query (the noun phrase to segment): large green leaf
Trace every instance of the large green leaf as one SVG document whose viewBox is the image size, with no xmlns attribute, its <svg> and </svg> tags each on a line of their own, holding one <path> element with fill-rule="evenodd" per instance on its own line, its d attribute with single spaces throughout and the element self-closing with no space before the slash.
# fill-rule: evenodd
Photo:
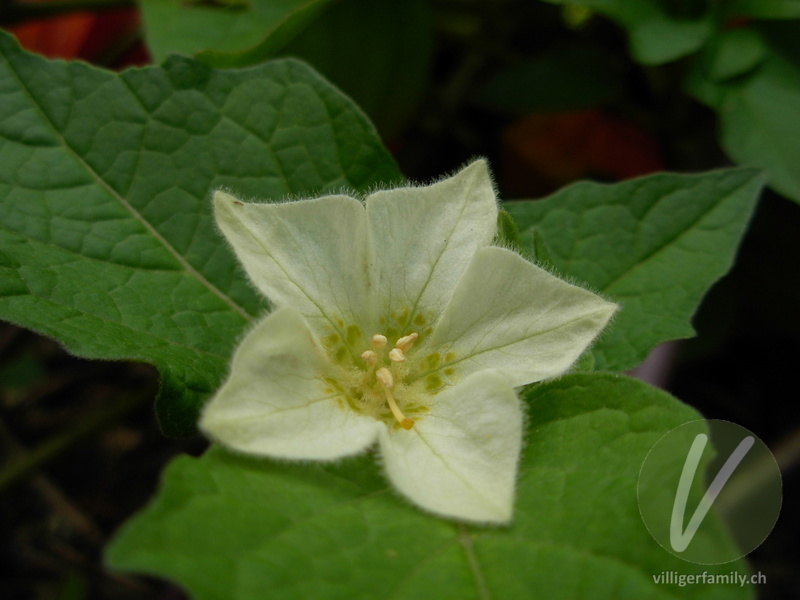
<svg viewBox="0 0 800 600">
<path fill-rule="evenodd" d="M 244 327 L 266 306 L 249 285 L 211 221 L 209 190 L 225 186 L 240 196 L 273 199 L 347 187 L 361 189 L 400 178 L 396 166 L 381 145 L 374 130 L 359 109 L 301 62 L 285 60 L 242 71 L 217 71 L 188 59 L 174 57 L 162 68 L 133 69 L 117 75 L 77 63 L 52 62 L 21 51 L 11 38 L 3 34 L 0 38 L 0 93 L 3 109 L 0 130 L 0 317 L 58 339 L 72 352 L 85 357 L 141 360 L 158 366 L 163 379 L 157 407 L 161 425 L 168 434 L 190 433 L 199 406 L 225 375 L 230 354 Z"/>
<path fill-rule="evenodd" d="M 720 116 L 721 142 L 726 152 L 738 163 L 762 168 L 768 173 L 770 184 L 775 190 L 800 203 L 800 116 L 797 109 L 800 96 L 800 67 L 797 63 L 779 54 L 770 52 L 760 67 L 746 75 L 728 82 L 714 82 L 712 73 L 698 62 L 688 82 L 690 93 L 717 110 Z"/>
<path fill-rule="evenodd" d="M 713 15 L 707 11 L 703 3 L 692 0 L 685 1 L 639 0 L 545 0 L 552 3 L 584 6 L 603 14 L 614 20 L 627 30 L 631 54 L 640 62 L 646 64 L 662 64 L 692 53 L 700 48 L 713 31 L 714 27 Z"/>
<path fill-rule="evenodd" d="M 152 505 L 125 527 L 107 552 L 112 567 L 165 576 L 183 584 L 196 600 L 305 599 L 513 599 L 537 597 L 552 599 L 666 600 L 670 598 L 735 599 L 751 597 L 749 590 L 735 586 L 698 585 L 685 587 L 654 584 L 654 577 L 666 570 L 686 573 L 743 571 L 743 564 L 693 565 L 671 555 L 650 537 L 639 515 L 636 490 L 638 473 L 648 451 L 664 433 L 679 424 L 699 418 L 693 410 L 646 384 L 616 375 L 572 375 L 534 388 L 528 394 L 528 438 L 522 461 L 513 526 L 506 528 L 471 527 L 433 518 L 409 506 L 389 489 L 370 455 L 330 466 L 298 465 L 235 456 L 215 448 L 199 459 L 182 457 L 168 467 L 159 495 Z M 698 533 L 697 543 L 729 544 L 726 535 L 714 521 Z M 691 502 L 695 503 L 704 489 L 697 485 Z"/>
<path fill-rule="evenodd" d="M 658 174 L 615 185 L 604 185 L 585 182 L 576 184 L 540 201 L 510 202 L 504 207 L 515 218 L 522 233 L 522 245 L 530 248 L 532 230 L 542 236 L 547 245 L 552 263 L 556 268 L 621 303 L 622 310 L 594 348 L 597 369 L 626 370 L 638 364 L 654 346 L 664 341 L 692 336 L 691 318 L 708 288 L 729 269 L 761 188 L 760 173 L 752 169 L 734 169 L 699 175 Z"/>
<path fill-rule="evenodd" d="M 141 0 L 140 4 L 148 48 L 156 62 L 163 62 L 171 52 L 201 58 L 203 62 L 216 66 L 232 66 L 260 63 L 304 29 L 331 0 L 222 0 L 216 1 L 154 0 Z"/>
<path fill-rule="evenodd" d="M 425 86 L 429 70 L 433 43 L 432 22 L 428 0 L 395 0 L 387 4 L 370 0 L 263 0 L 218 0 L 217 6 L 204 0 L 194 4 L 178 0 L 141 0 L 148 44 L 158 62 L 171 53 L 185 54 L 214 67 L 239 67 L 253 65 L 278 56 L 289 56 L 303 59 L 351 96 L 370 117 L 385 137 L 397 135 L 412 117 Z"/>
</svg>

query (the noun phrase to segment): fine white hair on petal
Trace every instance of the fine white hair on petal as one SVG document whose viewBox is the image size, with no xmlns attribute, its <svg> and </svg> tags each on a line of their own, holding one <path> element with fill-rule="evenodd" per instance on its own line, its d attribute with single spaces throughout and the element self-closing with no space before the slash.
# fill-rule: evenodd
<svg viewBox="0 0 800 600">
<path fill-rule="evenodd" d="M 435 315 L 446 305 L 458 281 L 476 250 L 493 242 L 497 228 L 497 199 L 485 161 L 479 160 L 470 164 L 453 177 L 443 179 L 429 186 L 391 189 L 378 192 L 367 197 L 366 204 L 369 237 L 373 252 L 371 263 L 371 281 L 396 309 L 407 308 L 414 313 Z"/>
<path fill-rule="evenodd" d="M 451 368 L 464 374 L 488 368 L 496 369 L 506 375 L 513 387 L 555 377 L 565 373 L 608 322 L 619 307 L 588 291 L 565 282 L 510 251 L 492 246 L 481 248 L 476 252 L 428 341 L 429 347 L 444 347 L 458 359 Z"/>
<path fill-rule="evenodd" d="M 368 312 L 369 302 L 367 291 L 369 283 L 364 276 L 363 267 L 367 262 L 367 227 L 365 210 L 359 201 L 346 196 L 330 196 L 299 202 L 280 204 L 245 204 L 226 194 L 217 191 L 214 203 L 217 222 L 255 287 L 275 305 L 296 307 L 319 336 L 325 328 L 341 329 L 338 320 L 356 324 Z M 347 230 L 348 236 L 340 235 Z"/>
<path fill-rule="evenodd" d="M 387 475 L 398 490 L 423 508 L 436 514 L 476 522 L 502 524 L 511 521 L 517 468 L 522 438 L 522 409 L 520 401 L 504 376 L 487 369 L 469 376 L 456 386 L 439 394 L 430 414 L 405 435 L 393 434 L 385 428 L 380 431 L 380 447 Z"/>
<path fill-rule="evenodd" d="M 258 455 L 294 459 L 330 460 L 359 453 L 375 441 L 379 424 L 372 418 L 341 409 L 323 381 L 327 359 L 316 343 L 306 322 L 297 310 L 291 307 L 284 307 L 275 311 L 256 325 L 247 335 L 235 353 L 228 379 L 204 408 L 199 427 L 213 439 L 235 450 Z"/>
</svg>

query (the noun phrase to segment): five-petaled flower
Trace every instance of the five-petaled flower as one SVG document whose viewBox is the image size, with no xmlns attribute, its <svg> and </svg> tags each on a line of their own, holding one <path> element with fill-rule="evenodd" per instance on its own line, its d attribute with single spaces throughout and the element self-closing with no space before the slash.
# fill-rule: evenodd
<svg viewBox="0 0 800 600">
<path fill-rule="evenodd" d="M 522 440 L 523 410 L 513 388 L 563 374 L 609 321 L 617 306 L 540 268 L 510 250 L 492 245 L 497 227 L 497 201 L 485 161 L 475 161 L 454 176 L 426 187 L 405 187 L 375 192 L 362 201 L 341 194 L 280 204 L 243 203 L 221 190 L 214 193 L 216 220 L 255 286 L 271 301 L 274 310 L 248 333 L 235 353 L 228 379 L 204 410 L 200 427 L 213 439 L 240 452 L 290 459 L 331 460 L 361 452 L 377 442 L 388 478 L 400 492 L 417 505 L 436 514 L 472 521 L 502 523 L 511 519 L 517 466 Z"/>
</svg>

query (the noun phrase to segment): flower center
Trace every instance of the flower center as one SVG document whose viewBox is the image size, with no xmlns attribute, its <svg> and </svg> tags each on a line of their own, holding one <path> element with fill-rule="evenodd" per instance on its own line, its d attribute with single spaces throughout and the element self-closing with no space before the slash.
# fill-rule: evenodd
<svg viewBox="0 0 800 600">
<path fill-rule="evenodd" d="M 373 335 L 371 341 L 373 348 L 362 353 L 361 358 L 368 364 L 370 372 L 374 371 L 374 377 L 381 385 L 388 406 L 397 423 L 404 429 L 408 430 L 413 427 L 414 421 L 405 416 L 399 407 L 394 397 L 392 390 L 394 386 L 394 376 L 392 371 L 395 364 L 406 362 L 405 353 L 409 351 L 418 337 L 418 333 L 414 332 L 398 339 L 393 349 L 388 352 L 389 367 L 384 366 L 383 355 L 388 342 L 386 336 L 379 334 Z"/>
</svg>

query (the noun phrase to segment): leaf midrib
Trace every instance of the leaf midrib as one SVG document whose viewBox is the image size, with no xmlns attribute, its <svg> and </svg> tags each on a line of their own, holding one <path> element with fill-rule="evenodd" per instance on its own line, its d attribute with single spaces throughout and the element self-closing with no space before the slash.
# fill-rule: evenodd
<svg viewBox="0 0 800 600">
<path fill-rule="evenodd" d="M 663 252 L 667 251 L 674 247 L 682 238 L 697 230 L 697 226 L 716 210 L 720 208 L 732 200 L 735 194 L 752 182 L 752 177 L 744 183 L 739 185 L 717 201 L 711 204 L 709 208 L 701 212 L 690 224 L 642 257 L 619 273 L 612 281 L 604 285 L 602 289 L 604 293 L 612 294 L 612 288 L 625 279 L 638 269 L 644 266 L 650 261 Z M 663 195 L 654 205 L 659 203 L 668 195 Z M 642 221 L 639 228 L 641 231 L 641 226 L 646 222 Z"/>
<path fill-rule="evenodd" d="M 617 556 L 588 549 L 579 546 L 575 544 L 565 543 L 561 543 L 551 540 L 543 539 L 539 540 L 522 536 L 517 536 L 505 535 L 501 536 L 494 533 L 486 533 L 482 532 L 476 535 L 476 539 L 497 539 L 502 542 L 511 541 L 516 541 L 523 544 L 537 546 L 547 548 L 556 548 L 564 550 L 572 554 L 593 559 L 603 560 L 607 560 L 631 572 L 642 575 L 648 574 L 640 568 L 640 565 L 632 564 Z M 685 596 L 676 596 L 668 591 L 664 592 L 665 597 L 673 598 L 680 600 Z M 657 585 L 647 582 L 652 588 Z"/>
<path fill-rule="evenodd" d="M 229 357 L 156 335 L 152 332 L 134 328 L 127 324 L 93 313 L 89 313 L 74 306 L 56 301 L 51 298 L 46 298 L 28 293 L 24 295 L 33 297 L 39 301 L 73 310 L 79 314 L 125 328 L 136 333 L 162 342 L 165 347 L 183 348 L 193 353 L 203 355 L 223 361 L 228 361 Z M 110 355 L 92 354 L 79 354 L 88 358 L 100 358 L 123 357 L 150 363 L 156 361 L 160 364 L 159 360 L 149 356 L 139 355 L 128 353 L 122 353 Z M 3 319 L 16 324 L 21 327 L 30 328 L 36 331 L 44 331 L 44 329 L 39 329 L 34 325 L 30 325 L 28 321 L 25 322 L 4 314 Z M 24 294 L 17 294 L 15 295 L 1 295 L 0 299 Z"/>
<path fill-rule="evenodd" d="M 32 105 L 42 117 L 68 154 L 89 174 L 91 178 L 113 198 L 161 244 L 173 257 L 186 272 L 212 293 L 218 297 L 249 323 L 254 318 L 248 313 L 230 297 L 214 285 L 198 271 L 124 198 L 101 177 L 69 144 L 64 136 L 51 119 L 16 69 L 10 59 L 6 56 L 6 62 L 9 71 L 17 81 L 20 88 L 29 99 Z"/>
</svg>

